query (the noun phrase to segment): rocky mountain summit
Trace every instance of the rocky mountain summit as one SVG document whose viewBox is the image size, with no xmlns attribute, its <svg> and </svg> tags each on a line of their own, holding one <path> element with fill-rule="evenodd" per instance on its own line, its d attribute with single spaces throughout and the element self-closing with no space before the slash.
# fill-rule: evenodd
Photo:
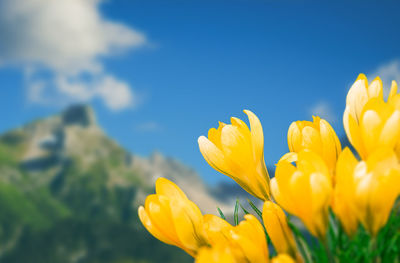
<svg viewBox="0 0 400 263">
<path fill-rule="evenodd" d="M 149 236 L 137 220 L 137 206 L 143 203 L 146 196 L 154 191 L 154 181 L 161 176 L 170 179 L 179 185 L 188 195 L 205 213 L 215 213 L 217 205 L 224 210 L 232 210 L 234 199 L 232 193 L 236 196 L 245 195 L 242 191 L 233 191 L 231 186 L 224 184 L 210 189 L 192 169 L 173 159 L 156 152 L 147 158 L 130 153 L 107 136 L 98 124 L 93 109 L 84 105 L 74 105 L 60 114 L 36 121 L 0 135 L 0 262 L 116 262 L 120 263 L 145 262 L 190 262 L 189 258 L 176 249 L 162 244 Z"/>
</svg>

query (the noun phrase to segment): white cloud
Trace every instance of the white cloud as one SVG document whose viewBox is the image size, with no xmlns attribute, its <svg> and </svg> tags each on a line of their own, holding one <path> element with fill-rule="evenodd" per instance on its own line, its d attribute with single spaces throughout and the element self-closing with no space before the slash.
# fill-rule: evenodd
<svg viewBox="0 0 400 263">
<path fill-rule="evenodd" d="M 399 85 L 400 79 L 400 61 L 399 59 L 395 59 L 387 63 L 380 65 L 373 73 L 369 74 L 368 75 L 368 79 L 372 81 L 375 77 L 379 76 L 382 80 L 383 84 L 384 92 L 385 97 L 388 96 L 390 89 L 392 80 L 396 80 Z"/>
<path fill-rule="evenodd" d="M 98 86 L 98 94 L 103 97 L 107 106 L 112 109 L 117 110 L 124 108 L 130 105 L 135 102 L 134 99 L 134 95 L 130 89 L 127 83 L 122 82 L 116 79 L 112 76 L 106 76 Z"/>
<path fill-rule="evenodd" d="M 26 79 L 28 87 L 28 99 L 35 103 L 60 103 L 55 98 L 65 101 L 87 101 L 98 98 L 103 100 L 106 105 L 113 110 L 119 110 L 134 105 L 134 94 L 127 83 L 118 79 L 106 70 L 102 59 L 107 56 L 112 56 L 133 48 L 140 47 L 147 43 L 145 35 L 120 23 L 110 21 L 103 17 L 99 10 L 100 0 L 0 0 L 0 65 L 5 66 L 9 65 L 21 67 L 26 74 Z"/>
<path fill-rule="evenodd" d="M 310 114 L 321 117 L 331 123 L 336 121 L 336 116 L 330 104 L 325 101 L 321 101 L 316 104 L 312 106 L 309 110 Z"/>
<path fill-rule="evenodd" d="M 135 95 L 127 83 L 121 81 L 114 78 L 113 76 L 103 73 L 94 79 L 88 80 L 83 80 L 78 77 L 68 77 L 64 75 L 58 75 L 46 80 L 42 78 L 37 79 L 33 77 L 29 76 L 28 85 L 28 99 L 32 102 L 47 105 L 62 105 L 74 102 L 86 102 L 95 99 L 101 99 L 109 109 L 116 111 L 135 105 L 137 100 Z"/>
</svg>

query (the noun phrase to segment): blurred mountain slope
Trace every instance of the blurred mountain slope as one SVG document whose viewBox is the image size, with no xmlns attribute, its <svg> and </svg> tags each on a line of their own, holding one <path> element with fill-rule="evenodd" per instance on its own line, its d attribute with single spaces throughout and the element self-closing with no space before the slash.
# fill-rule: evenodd
<svg viewBox="0 0 400 263">
<path fill-rule="evenodd" d="M 148 158 L 140 157 L 129 153 L 107 136 L 97 124 L 95 114 L 89 106 L 75 105 L 58 115 L 30 123 L 0 136 L 0 262 L 30 262 L 34 263 L 81 262 L 103 262 L 122 263 L 145 262 L 192 262 L 189 257 L 177 249 L 163 244 L 152 237 L 144 230 L 137 218 L 137 207 L 144 202 L 145 195 L 154 192 L 154 182 L 160 176 L 167 177 L 182 187 L 204 212 L 214 212 L 217 205 L 223 208 L 232 209 L 232 198 L 217 199 L 194 171 L 175 160 L 156 152 Z"/>
</svg>

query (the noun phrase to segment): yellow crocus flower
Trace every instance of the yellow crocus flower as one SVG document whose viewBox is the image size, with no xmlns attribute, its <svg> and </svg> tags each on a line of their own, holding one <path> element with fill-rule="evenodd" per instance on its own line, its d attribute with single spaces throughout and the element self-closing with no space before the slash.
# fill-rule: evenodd
<svg viewBox="0 0 400 263">
<path fill-rule="evenodd" d="M 288 225 L 286 216 L 280 206 L 270 201 L 266 201 L 264 204 L 262 214 L 264 225 L 268 234 L 277 253 L 285 253 L 290 255 L 296 258 L 297 257 L 301 258 L 297 251 L 297 248 L 294 236 Z"/>
<path fill-rule="evenodd" d="M 242 263 L 236 259 L 230 247 L 224 244 L 217 244 L 216 246 L 210 247 L 204 247 L 200 249 L 197 257 L 196 258 L 195 263 Z"/>
<path fill-rule="evenodd" d="M 334 196 L 332 206 L 333 210 L 340 220 L 345 231 L 349 236 L 353 236 L 357 230 L 358 226 L 358 221 L 355 204 L 354 202 L 356 193 L 355 194 L 355 190 L 354 169 L 358 162 L 352 153 L 349 148 L 346 147 L 340 155 L 338 159 L 336 173 L 336 182 L 334 192 Z"/>
<path fill-rule="evenodd" d="M 387 103 L 394 107 L 395 109 L 400 110 L 400 94 L 397 93 L 398 89 L 398 85 L 397 84 L 393 79 Z M 396 143 L 395 149 L 396 155 L 397 153 L 398 158 L 400 158 L 400 135 Z"/>
<path fill-rule="evenodd" d="M 293 258 L 286 254 L 279 254 L 279 255 L 273 258 L 272 257 L 271 263 L 295 263 L 295 260 Z"/>
<path fill-rule="evenodd" d="M 379 77 L 375 78 L 369 85 L 368 80 L 364 74 L 359 74 L 356 80 L 352 86 L 349 90 L 346 99 L 346 103 L 345 114 L 348 114 L 356 120 L 359 120 L 362 112 L 365 105 L 369 100 L 373 98 L 377 98 L 383 100 L 383 91 L 382 82 Z"/>
<path fill-rule="evenodd" d="M 244 216 L 245 220 L 241 221 L 238 226 L 231 230 L 231 238 L 233 243 L 236 248 L 238 248 L 233 251 L 240 251 L 244 256 L 246 260 L 245 262 L 268 262 L 269 257 L 269 253 L 266 238 L 263 227 L 259 221 L 252 214 L 248 214 Z"/>
<path fill-rule="evenodd" d="M 156 182 L 156 194 L 150 195 L 146 198 L 145 205 L 139 207 L 138 211 L 141 222 L 152 235 L 161 241 L 168 244 L 177 246 L 185 251 L 192 256 L 196 255 L 197 251 L 201 246 L 208 245 L 203 227 L 203 216 L 200 210 L 193 202 L 188 199 L 181 189 L 172 182 L 164 178 L 159 178 Z"/>
<path fill-rule="evenodd" d="M 389 97 L 388 102 L 383 101 L 382 82 L 378 77 L 372 83 L 368 85 L 368 81 L 365 75 L 361 74 L 348 92 L 343 120 L 345 131 L 351 143 L 364 160 L 375 150 L 380 147 L 385 146 L 394 149 L 399 140 L 400 132 L 400 107 L 396 107 L 395 101 L 397 86 L 394 81 Z"/>
<path fill-rule="evenodd" d="M 203 228 L 207 236 L 208 243 L 212 245 L 221 243 L 226 242 L 227 238 L 228 240 L 230 236 L 230 231 L 234 229 L 234 227 L 225 220 L 217 216 L 210 214 L 208 214 L 203 216 Z"/>
<path fill-rule="evenodd" d="M 313 122 L 307 121 L 296 121 L 291 124 L 288 131 L 288 144 L 290 152 L 299 152 L 305 149 L 313 151 L 322 157 L 332 172 L 335 171 L 336 161 L 341 150 L 341 144 L 335 132 L 329 123 L 325 120 L 315 116 L 313 116 Z"/>
<path fill-rule="evenodd" d="M 200 150 L 206 161 L 216 170 L 230 177 L 238 183 L 241 187 L 254 196 L 263 200 L 269 200 L 270 196 L 269 187 L 269 177 L 264 160 L 264 140 L 262 127 L 260 122 L 256 115 L 250 111 L 246 110 L 244 112 L 248 115 L 251 131 L 248 127 L 245 122 L 237 118 L 231 118 L 231 124 L 220 123 L 218 129 L 211 128 L 208 133 L 208 139 L 204 136 L 200 136 L 198 140 Z"/>
<path fill-rule="evenodd" d="M 321 157 L 317 154 L 308 150 L 304 150 L 297 153 L 291 153 L 281 158 L 276 167 L 275 177 L 271 181 L 271 190 L 275 199 L 285 210 L 301 219 L 312 235 L 321 239 L 325 239 L 328 220 L 328 208 L 331 201 L 332 191 L 332 184 L 329 169 Z M 296 167 L 291 163 L 296 162 Z"/>
<path fill-rule="evenodd" d="M 209 227 L 205 227 L 209 236 L 214 236 L 214 238 L 211 237 L 212 243 L 210 247 L 206 247 L 201 249 L 196 260 L 197 263 L 201 262 L 226 262 L 245 263 L 252 262 L 269 263 L 269 253 L 264 230 L 260 222 L 251 214 L 244 215 L 245 219 L 236 226 L 231 226 L 222 219 L 218 219 L 218 217 L 208 217 L 208 221 L 212 223 L 213 226 Z"/>
<path fill-rule="evenodd" d="M 351 183 L 349 187 L 345 185 L 340 185 L 342 181 L 338 181 L 337 187 L 342 187 L 347 196 L 339 196 L 337 202 L 345 202 L 352 201 L 354 206 L 348 206 L 348 211 L 354 213 L 365 228 L 372 236 L 376 236 L 380 229 L 386 224 L 392 208 L 396 199 L 400 193 L 400 166 L 397 156 L 391 148 L 385 147 L 377 150 L 370 155 L 367 160 L 357 162 L 350 152 L 344 154 L 343 159 L 338 163 L 338 177 L 350 177 L 351 179 L 344 180 L 343 184 Z M 353 224 L 346 221 L 350 219 L 348 219 L 344 213 L 337 213 L 344 226 Z"/>
</svg>

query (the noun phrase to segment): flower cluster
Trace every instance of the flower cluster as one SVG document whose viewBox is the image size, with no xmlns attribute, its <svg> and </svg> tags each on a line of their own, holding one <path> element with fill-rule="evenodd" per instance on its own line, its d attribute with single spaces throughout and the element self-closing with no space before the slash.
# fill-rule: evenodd
<svg viewBox="0 0 400 263">
<path fill-rule="evenodd" d="M 318 117 L 313 117 L 313 121 L 296 121 L 291 124 L 288 131 L 288 140 L 289 152 L 278 161 L 274 177 L 270 179 L 264 160 L 264 141 L 262 125 L 254 113 L 244 110 L 249 119 L 250 127 L 239 118 L 231 118 L 231 124 L 220 123 L 217 129 L 211 128 L 208 133 L 208 137 L 201 136 L 198 140 L 200 150 L 206 161 L 216 170 L 230 177 L 249 193 L 264 202 L 260 221 L 253 215 L 246 213 L 242 222 L 232 225 L 223 218 L 213 215 L 203 215 L 200 210 L 175 184 L 164 178 L 159 178 L 156 183 L 156 194 L 147 197 L 144 207 L 139 208 L 140 220 L 150 233 L 163 242 L 179 247 L 195 258 L 197 263 L 228 262 L 271 262 L 275 263 L 308 262 L 316 259 L 308 256 L 304 248 L 296 238 L 296 230 L 288 219 L 287 214 L 299 218 L 305 227 L 314 238 L 323 244 L 327 244 L 331 224 L 336 223 L 336 231 L 342 228 L 349 240 L 362 229 L 373 241 L 387 223 L 400 192 L 400 96 L 397 92 L 397 84 L 393 81 L 388 98 L 384 99 L 382 83 L 378 77 L 370 83 L 362 73 L 352 86 L 348 93 L 343 119 L 344 127 L 348 138 L 355 151 L 347 147 L 343 149 L 336 133 L 328 122 Z M 329 255 L 330 260 L 334 262 L 334 256 Z"/>
</svg>

